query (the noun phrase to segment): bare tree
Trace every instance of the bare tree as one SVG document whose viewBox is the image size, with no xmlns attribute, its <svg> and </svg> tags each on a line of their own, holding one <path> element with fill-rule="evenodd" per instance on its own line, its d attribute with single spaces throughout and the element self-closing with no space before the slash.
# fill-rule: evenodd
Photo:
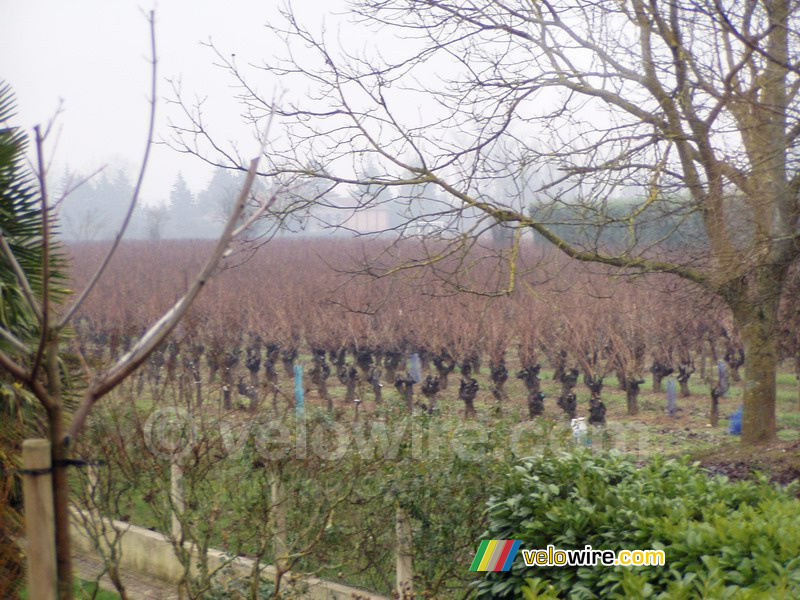
<svg viewBox="0 0 800 600">
<path fill-rule="evenodd" d="M 144 208 L 145 224 L 145 229 L 147 238 L 152 241 L 157 241 L 161 240 L 166 224 L 169 218 L 169 213 L 168 208 L 162 205 L 157 205 Z"/>
<path fill-rule="evenodd" d="M 287 125 L 287 137 L 270 148 L 268 173 L 281 178 L 309 177 L 335 185 L 417 190 L 422 186 L 439 187 L 449 198 L 428 205 L 427 214 L 461 229 L 460 243 L 499 222 L 516 231 L 530 230 L 573 259 L 606 264 L 634 273 L 672 273 L 719 296 L 733 312 L 746 359 L 742 442 L 757 443 L 775 438 L 777 307 L 789 268 L 800 252 L 797 224 L 800 177 L 795 166 L 800 123 L 798 116 L 799 5 L 788 0 L 590 1 L 356 0 L 356 18 L 403 38 L 402 49 L 384 53 L 328 46 L 325 34 L 315 35 L 287 11 L 284 25 L 271 28 L 288 45 L 287 60 L 269 59 L 265 69 L 318 91 L 279 107 L 259 96 L 244 75 L 218 51 L 219 57 L 240 80 L 249 114 L 255 121 L 277 109 Z M 195 110 L 186 107 L 187 122 L 177 130 L 179 146 L 194 152 L 211 136 Z M 317 54 L 291 52 L 301 45 Z M 438 251 L 427 264 L 449 254 Z M 212 162 L 225 162 L 225 158 L 206 156 Z M 408 106 L 427 107 L 412 114 Z"/>
<path fill-rule="evenodd" d="M 33 341 L 25 342 L 9 329 L 1 328 L 0 333 L 13 349 L 9 352 L 0 350 L 0 365 L 32 393 L 41 404 L 47 417 L 47 428 L 51 446 L 58 593 L 60 598 L 72 598 L 73 588 L 68 506 L 69 486 L 67 470 L 76 439 L 95 403 L 118 386 L 149 358 L 175 328 L 228 251 L 232 241 L 238 237 L 269 207 L 271 200 L 266 200 L 241 224 L 241 218 L 249 201 L 249 193 L 255 179 L 259 158 L 252 160 L 247 171 L 247 176 L 224 229 L 207 260 L 179 299 L 151 325 L 122 357 L 112 357 L 113 365 L 101 372 L 91 372 L 87 366 L 82 389 L 69 389 L 69 395 L 78 395 L 77 408 L 69 420 L 66 415 L 63 364 L 63 358 L 70 350 L 70 342 L 65 332 L 78 311 L 103 275 L 122 238 L 136 207 L 152 144 L 155 119 L 156 73 L 154 17 L 151 12 L 149 19 L 151 37 L 152 79 L 150 121 L 144 153 L 137 182 L 124 220 L 106 255 L 85 289 L 66 306 L 60 307 L 53 303 L 50 292 L 57 284 L 50 270 L 50 256 L 54 242 L 52 234 L 51 206 L 46 185 L 47 176 L 44 146 L 49 128 L 43 132 L 38 126 L 35 130 L 37 160 L 36 175 L 39 186 L 38 193 L 41 204 L 41 229 L 43 252 L 41 273 L 27 273 L 21 268 L 13 249 L 15 241 L 0 231 L 0 251 L 4 261 L 11 265 L 19 288 L 37 321 L 38 332 Z M 41 295 L 34 294 L 31 277 L 41 277 Z"/>
<path fill-rule="evenodd" d="M 641 315 L 635 315 L 636 306 L 627 306 L 626 315 L 619 318 L 609 326 L 610 353 L 620 379 L 622 388 L 626 393 L 627 415 L 638 415 L 638 397 L 643 383 L 644 365 L 647 351 L 644 329 L 641 325 Z"/>
</svg>

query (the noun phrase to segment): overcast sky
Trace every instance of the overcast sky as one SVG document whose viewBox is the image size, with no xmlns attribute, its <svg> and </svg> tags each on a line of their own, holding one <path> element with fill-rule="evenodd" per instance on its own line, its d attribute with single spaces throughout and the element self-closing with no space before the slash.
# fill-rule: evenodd
<svg viewBox="0 0 800 600">
<path fill-rule="evenodd" d="M 242 128 L 229 77 L 213 66 L 213 53 L 200 43 L 212 39 L 219 49 L 250 61 L 269 57 L 271 50 L 266 43 L 264 24 L 275 17 L 281 0 L 163 0 L 159 2 L 124 0 L 0 0 L 0 57 L 0 76 L 11 84 L 19 101 L 17 123 L 30 130 L 37 123 L 46 124 L 63 100 L 54 172 L 62 172 L 67 167 L 86 174 L 106 164 L 135 169 L 143 152 L 148 114 L 149 77 L 149 35 L 145 12 L 156 9 L 159 83 L 157 139 L 169 138 L 168 117 L 177 110 L 163 102 L 170 92 L 166 78 L 181 79 L 185 95 L 207 96 L 206 115 L 210 123 L 233 138 L 241 139 L 243 154 L 258 150 L 249 132 Z M 163 145 L 155 148 L 144 189 L 144 200 L 149 203 L 165 199 L 179 169 L 195 192 L 205 187 L 210 171 L 194 158 L 179 155 Z M 323 16 L 329 24 L 337 19 L 325 13 L 342 7 L 342 1 L 294 0 L 297 15 L 314 25 Z M 264 80 L 261 89 L 269 89 L 276 83 Z"/>
</svg>

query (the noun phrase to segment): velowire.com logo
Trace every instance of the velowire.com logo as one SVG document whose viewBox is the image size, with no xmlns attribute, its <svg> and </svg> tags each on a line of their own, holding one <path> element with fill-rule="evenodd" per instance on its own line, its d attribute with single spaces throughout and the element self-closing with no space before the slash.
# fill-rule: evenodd
<svg viewBox="0 0 800 600">
<path fill-rule="evenodd" d="M 469 571 L 508 571 L 519 549 L 521 542 L 520 540 L 482 540 L 474 560 L 473 561 Z"/>
<path fill-rule="evenodd" d="M 522 555 L 526 567 L 573 567 L 590 566 L 594 567 L 633 566 L 666 566 L 666 557 L 664 549 L 631 550 L 623 549 L 618 551 L 593 549 L 591 545 L 586 545 L 581 549 L 559 549 L 548 543 L 547 549 L 522 549 Z M 521 540 L 483 540 L 471 565 L 470 571 L 508 571 L 520 548 Z"/>
</svg>

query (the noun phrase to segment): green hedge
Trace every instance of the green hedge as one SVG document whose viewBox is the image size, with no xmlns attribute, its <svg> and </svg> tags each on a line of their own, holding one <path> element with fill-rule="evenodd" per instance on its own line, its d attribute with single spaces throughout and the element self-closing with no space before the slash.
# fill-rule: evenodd
<svg viewBox="0 0 800 600">
<path fill-rule="evenodd" d="M 545 549 L 549 543 L 560 549 L 582 549 L 587 543 L 597 550 L 664 549 L 667 563 L 662 567 L 526 567 L 520 551 L 508 573 L 490 573 L 478 583 L 478 598 L 643 598 L 800 598 L 800 502 L 792 494 L 794 490 L 782 490 L 765 482 L 733 482 L 722 476 L 711 477 L 686 461 L 656 459 L 642 467 L 620 454 L 593 455 L 587 451 L 526 460 L 514 468 L 490 502 L 486 539 L 520 539 L 522 549 Z"/>
</svg>

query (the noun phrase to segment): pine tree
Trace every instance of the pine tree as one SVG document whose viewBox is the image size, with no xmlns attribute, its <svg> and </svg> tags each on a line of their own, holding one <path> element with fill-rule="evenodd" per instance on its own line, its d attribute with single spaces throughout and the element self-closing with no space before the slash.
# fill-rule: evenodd
<svg viewBox="0 0 800 600">
<path fill-rule="evenodd" d="M 167 237 L 176 238 L 199 237 L 199 231 L 201 223 L 200 209 L 196 203 L 193 195 L 180 171 L 171 187 L 167 232 Z"/>
</svg>

